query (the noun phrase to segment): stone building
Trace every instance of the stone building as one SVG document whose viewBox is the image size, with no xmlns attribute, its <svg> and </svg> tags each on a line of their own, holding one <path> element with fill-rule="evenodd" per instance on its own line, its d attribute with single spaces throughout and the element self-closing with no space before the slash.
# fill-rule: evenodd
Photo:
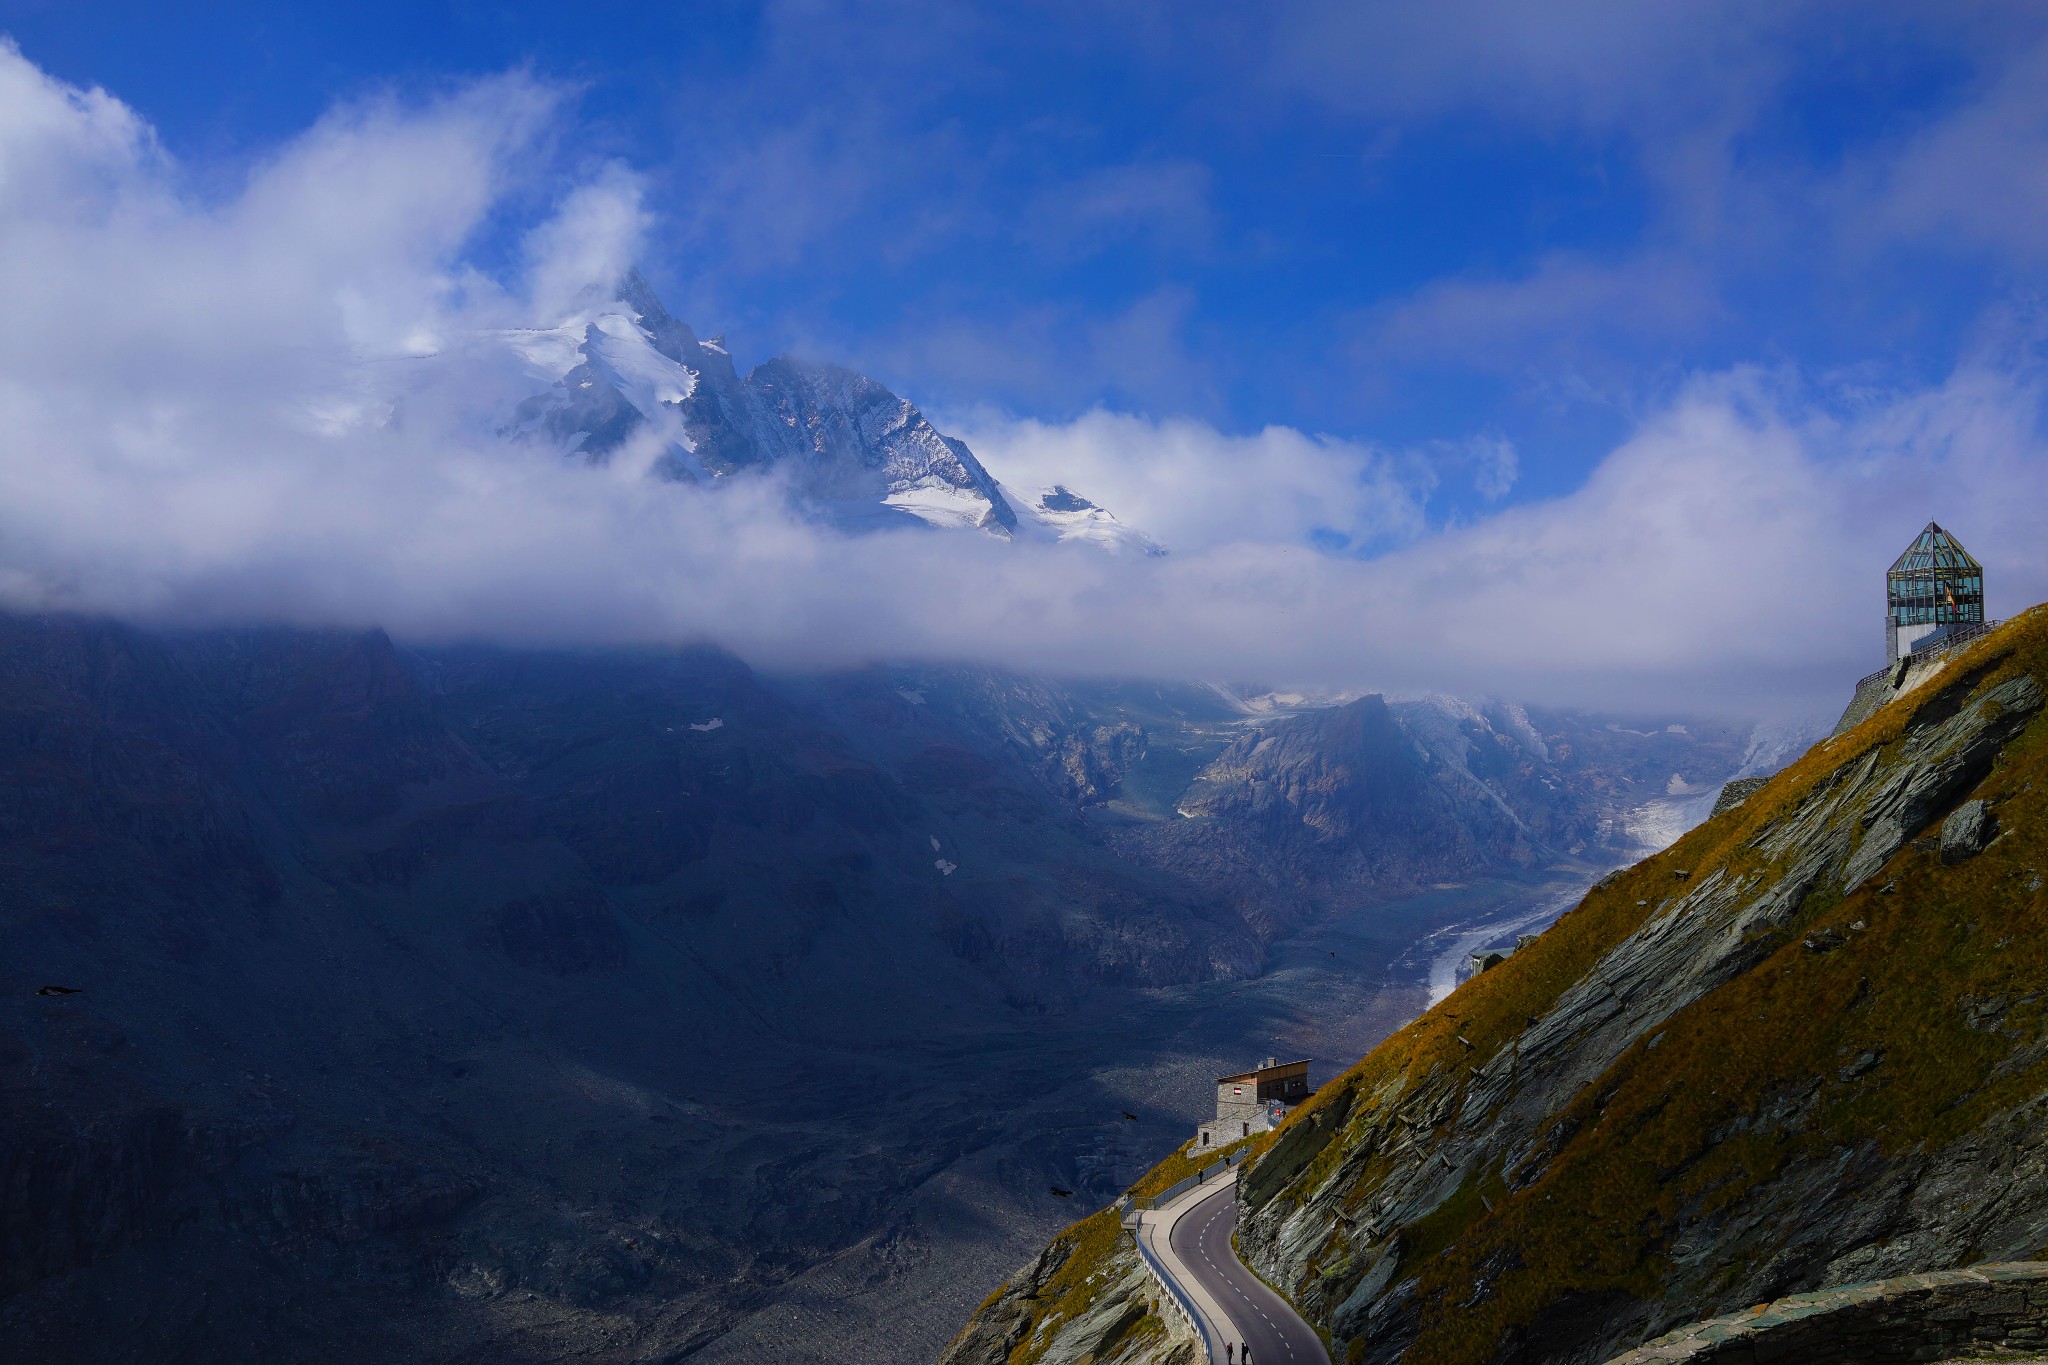
<svg viewBox="0 0 2048 1365">
<path fill-rule="evenodd" d="M 1309 1060 L 1283 1062 L 1268 1057 L 1261 1065 L 1249 1071 L 1218 1078 L 1216 1118 L 1199 1126 L 1195 1149 L 1223 1146 L 1272 1129 L 1292 1106 L 1307 1098 L 1311 1091 L 1308 1079 Z"/>
</svg>

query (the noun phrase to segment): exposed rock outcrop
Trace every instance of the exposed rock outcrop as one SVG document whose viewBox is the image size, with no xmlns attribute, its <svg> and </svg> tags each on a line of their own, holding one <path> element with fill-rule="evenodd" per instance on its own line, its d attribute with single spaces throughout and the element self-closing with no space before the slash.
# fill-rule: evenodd
<svg viewBox="0 0 2048 1365">
<path fill-rule="evenodd" d="M 1193 1365 L 1201 1359 L 1200 1346 L 1182 1319 L 1159 1303 L 1159 1288 L 1147 1273 L 1129 1239 L 1114 1232 L 1113 1215 L 1104 1212 L 1065 1233 L 986 1302 L 941 1358 L 939 1365 L 1133 1365 L 1139 1361 L 1164 1365 Z M 1096 1254 L 1082 1257 L 1088 1273 L 1079 1283 L 1060 1283 L 1060 1272 L 1075 1265 L 1074 1253 L 1081 1242 L 1113 1243 L 1089 1248 Z"/>
<path fill-rule="evenodd" d="M 1943 863 L 1952 865 L 1980 853 L 1996 833 L 1996 821 L 1986 801 L 1972 800 L 1962 804 L 1943 821 L 1940 836 L 1940 855 Z"/>
<path fill-rule="evenodd" d="M 1008 1281 L 980 1307 L 966 1331 L 952 1343 L 939 1365 L 976 1365 L 985 1361 L 1005 1362 L 1032 1324 L 1031 1307 L 1052 1277 L 1072 1254 L 1074 1243 L 1071 1237 L 1061 1237 L 1048 1244 L 1043 1252 Z"/>
<path fill-rule="evenodd" d="M 1755 1360 L 1790 1359 L 1805 1365 L 1860 1365 L 1873 1360 L 1929 1361 L 1990 1355 L 2037 1357 L 2048 1345 L 2048 1262 L 1986 1264 L 1965 1270 L 1920 1274 L 1796 1295 L 1735 1315 L 1692 1324 L 1614 1359 L 1609 1365 L 1748 1365 Z"/>
</svg>

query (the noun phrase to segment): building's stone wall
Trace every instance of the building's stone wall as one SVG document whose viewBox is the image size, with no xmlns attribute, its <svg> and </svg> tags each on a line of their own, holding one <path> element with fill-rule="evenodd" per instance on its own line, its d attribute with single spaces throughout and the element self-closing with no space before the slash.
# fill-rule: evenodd
<svg viewBox="0 0 2048 1365">
<path fill-rule="evenodd" d="M 1234 1084 L 1226 1082 L 1217 1084 L 1216 1119 L 1220 1124 L 1235 1120 L 1255 1120 L 1264 1116 L 1264 1106 L 1258 1097 L 1258 1087 L 1255 1081 L 1249 1080 Z"/>
<path fill-rule="evenodd" d="M 1888 1361 L 1931 1361 L 1976 1356 L 2048 1356 L 2048 1262 L 2010 1262 L 1849 1285 L 1786 1298 L 1733 1315 L 1691 1324 L 1611 1360 L 1608 1365 L 1762 1365 L 1777 1361 L 1807 1365 L 1866 1365 Z"/>
<path fill-rule="evenodd" d="M 1830 734 L 1835 735 L 1846 733 L 1889 702 L 1917 688 L 1941 671 L 1949 661 L 1952 651 L 1940 650 L 1928 654 L 1911 656 L 1896 663 L 1888 670 L 1865 679 L 1859 684 L 1848 706 Z"/>
<path fill-rule="evenodd" d="M 1268 1111 L 1262 1108 L 1250 1117 L 1212 1120 L 1199 1126 L 1195 1146 L 1196 1151 L 1224 1146 L 1271 1130 L 1273 1126 Z"/>
<path fill-rule="evenodd" d="M 1726 783 L 1718 795 L 1710 816 L 1716 816 L 1739 805 L 1769 782 L 1769 777 L 1736 778 Z"/>
</svg>

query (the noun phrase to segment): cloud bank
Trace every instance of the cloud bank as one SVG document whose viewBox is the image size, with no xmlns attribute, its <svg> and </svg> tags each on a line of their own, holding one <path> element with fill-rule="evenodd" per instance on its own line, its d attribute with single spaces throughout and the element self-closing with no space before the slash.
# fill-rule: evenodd
<svg viewBox="0 0 2048 1365">
<path fill-rule="evenodd" d="M 1197 422 L 1096 411 L 1066 424 L 974 415 L 959 432 L 1015 487 L 1066 481 L 1174 549 L 1148 562 L 953 533 L 843 536 L 802 520 L 766 480 L 699 488 L 656 481 L 629 460 L 594 469 L 500 434 L 506 414 L 536 386 L 488 337 L 497 329 L 548 324 L 632 259 L 648 226 L 635 176 L 615 165 L 561 183 L 545 179 L 560 92 L 520 76 L 478 83 L 431 104 L 364 103 L 337 110 L 212 200 L 194 194 L 139 117 L 106 94 L 67 87 L 0 47 L 0 601 L 15 610 L 77 610 L 169 622 L 276 621 L 384 626 L 402 637 L 577 645 L 712 640 L 770 667 L 831 668 L 878 659 L 977 659 L 1036 670 L 1487 692 L 1541 701 L 1765 711 L 1827 703 L 1877 660 L 1882 568 L 1930 515 L 1950 525 L 1987 561 L 1994 606 L 2008 610 L 2048 595 L 2039 549 L 2048 481 L 2041 441 L 2041 379 L 2026 337 L 1927 389 L 1856 393 L 1779 371 L 1735 369 L 1685 381 L 1574 492 L 1451 527 L 1431 523 L 1430 496 L 1440 479 L 1467 478 L 1498 499 L 1515 477 L 1511 446 L 1389 451 L 1282 428 L 1235 436 Z M 496 274 L 475 264 L 534 201 L 548 202 Z"/>
</svg>

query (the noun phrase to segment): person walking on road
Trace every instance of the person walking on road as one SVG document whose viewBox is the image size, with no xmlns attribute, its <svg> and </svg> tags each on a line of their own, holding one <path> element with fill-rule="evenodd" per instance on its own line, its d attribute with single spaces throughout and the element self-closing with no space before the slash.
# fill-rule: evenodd
<svg viewBox="0 0 2048 1365">
<path fill-rule="evenodd" d="M 1230 1365 L 1234 1360 L 1235 1348 L 1235 1344 L 1226 1342 L 1226 1365 Z"/>
</svg>

